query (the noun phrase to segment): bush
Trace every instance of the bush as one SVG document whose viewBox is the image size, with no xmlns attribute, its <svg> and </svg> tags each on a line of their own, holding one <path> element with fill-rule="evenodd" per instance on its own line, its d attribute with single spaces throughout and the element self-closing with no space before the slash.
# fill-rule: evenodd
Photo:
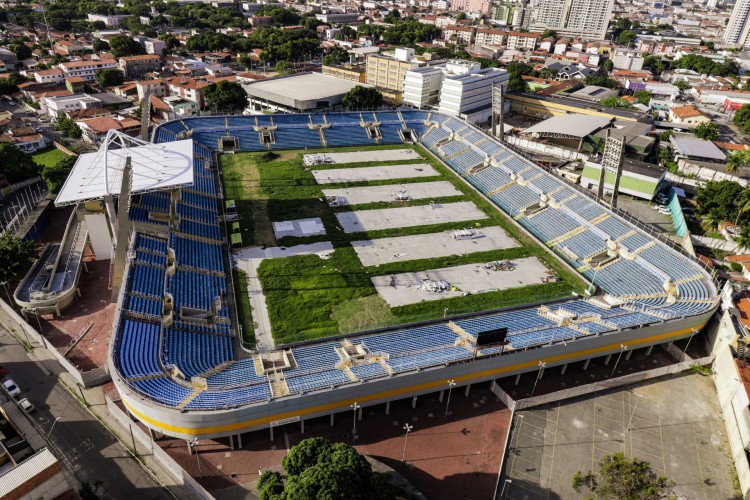
<svg viewBox="0 0 750 500">
<path fill-rule="evenodd" d="M 734 272 L 742 272 L 743 268 L 741 264 L 737 262 L 731 262 L 730 265 L 730 269 Z"/>
</svg>

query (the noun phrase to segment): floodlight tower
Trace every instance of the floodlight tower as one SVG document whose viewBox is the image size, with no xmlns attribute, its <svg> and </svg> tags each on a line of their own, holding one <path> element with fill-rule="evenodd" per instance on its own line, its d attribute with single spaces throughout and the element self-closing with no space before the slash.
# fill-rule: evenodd
<svg viewBox="0 0 750 500">
<path fill-rule="evenodd" d="M 620 180 L 622 173 L 622 169 L 626 140 L 624 136 L 620 139 L 615 138 L 611 136 L 608 129 L 604 150 L 602 157 L 602 167 L 600 173 L 599 184 L 597 190 L 597 200 L 601 202 L 604 192 L 604 186 L 606 179 L 606 173 L 614 173 L 613 190 L 610 204 L 610 208 L 616 208 Z"/>
<path fill-rule="evenodd" d="M 150 101 L 150 86 L 146 84 L 144 91 L 144 96 L 141 105 L 141 121 L 140 138 L 145 141 L 149 141 L 148 132 L 150 120 L 150 112 L 151 108 Z"/>
<path fill-rule="evenodd" d="M 491 135 L 498 137 L 499 141 L 504 141 L 504 96 L 502 84 L 498 85 L 493 82 L 492 87 L 492 93 L 491 97 L 492 101 L 492 106 L 491 119 L 492 128 Z"/>
<path fill-rule="evenodd" d="M 116 301 L 119 294 L 119 289 L 122 282 L 125 268 L 130 230 L 129 210 L 130 204 L 130 196 L 132 188 L 132 174 L 131 157 L 127 156 L 125 165 L 122 171 L 122 179 L 119 196 L 117 214 L 112 233 L 115 237 L 114 245 L 113 264 L 111 272 L 112 294 L 112 302 Z M 105 196 L 105 203 L 114 204 L 111 195 Z M 114 211 L 113 207 L 108 207 L 108 213 L 111 215 Z"/>
</svg>

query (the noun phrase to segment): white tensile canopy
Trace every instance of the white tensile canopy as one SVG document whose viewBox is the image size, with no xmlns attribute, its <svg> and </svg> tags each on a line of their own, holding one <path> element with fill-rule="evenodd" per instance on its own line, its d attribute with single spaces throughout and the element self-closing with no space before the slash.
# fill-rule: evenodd
<svg viewBox="0 0 750 500">
<path fill-rule="evenodd" d="M 60 206 L 100 199 L 107 195 L 118 196 L 120 192 L 123 171 L 127 157 L 131 158 L 132 175 L 131 194 L 179 187 L 194 184 L 193 163 L 193 139 L 155 144 L 131 137 L 115 130 L 110 130 L 98 152 L 80 155 L 55 200 L 55 205 Z"/>
</svg>

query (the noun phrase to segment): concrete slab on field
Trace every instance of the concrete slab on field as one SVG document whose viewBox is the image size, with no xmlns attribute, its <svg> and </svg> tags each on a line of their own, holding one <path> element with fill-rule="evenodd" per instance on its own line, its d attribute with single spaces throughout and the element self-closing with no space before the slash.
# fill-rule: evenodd
<svg viewBox="0 0 750 500">
<path fill-rule="evenodd" d="M 513 260 L 517 267 L 512 271 L 493 271 L 482 268 L 484 264 L 471 264 L 412 273 L 405 273 L 372 277 L 371 281 L 382 298 L 392 307 L 396 307 L 420 302 L 461 296 L 467 293 L 477 293 L 521 287 L 541 283 L 543 277 L 549 274 L 548 270 L 535 256 Z M 426 281 L 441 281 L 441 279 L 459 290 L 438 292 L 421 290 L 420 286 Z"/>
<path fill-rule="evenodd" d="M 320 218 L 312 218 L 308 219 L 302 219 L 289 221 L 275 222 L 273 224 L 274 233 L 277 239 L 288 236 L 300 237 L 325 234 L 325 229 Z"/>
<path fill-rule="evenodd" d="M 417 152 L 411 149 L 388 149 L 390 150 L 337 152 L 329 153 L 307 154 L 303 156 L 304 163 L 309 166 L 319 164 L 337 164 L 356 163 L 376 161 L 383 161 L 414 160 L 422 158 Z"/>
<path fill-rule="evenodd" d="M 366 167 L 316 170 L 311 171 L 318 184 L 327 184 L 370 181 L 426 177 L 431 177 L 439 175 L 437 171 L 430 165 L 426 163 L 418 164 L 390 165 Z"/>
<path fill-rule="evenodd" d="M 436 181 L 432 182 L 387 185 L 381 186 L 370 186 L 334 189 L 324 189 L 323 194 L 328 197 L 337 197 L 346 205 L 356 205 L 377 202 L 394 202 L 399 194 L 407 196 L 411 199 L 422 199 L 458 196 L 463 194 L 448 181 Z"/>
<path fill-rule="evenodd" d="M 458 202 L 454 203 L 381 209 L 347 212 L 342 212 L 335 215 L 346 233 L 351 233 L 396 228 L 485 219 L 487 216 L 472 202 Z"/>
<path fill-rule="evenodd" d="M 473 239 L 454 239 L 452 231 L 436 233 L 351 242 L 356 252 L 361 263 L 366 267 L 380 265 L 387 263 L 467 254 L 516 247 L 520 244 L 509 236 L 501 227 L 494 226 L 477 229 Z"/>
<path fill-rule="evenodd" d="M 598 463 L 605 455 L 621 452 L 629 459 L 635 457 L 647 461 L 658 475 L 664 475 L 676 483 L 673 493 L 675 498 L 696 499 L 736 498 L 732 480 L 735 474 L 719 403 L 712 379 L 698 374 L 682 374 L 606 391 L 591 395 L 553 403 L 516 412 L 510 443 L 512 450 L 504 466 L 503 479 L 508 479 L 507 498 L 536 498 L 578 499 L 587 492 L 577 493 L 571 487 L 571 478 L 578 471 L 598 470 Z"/>
</svg>

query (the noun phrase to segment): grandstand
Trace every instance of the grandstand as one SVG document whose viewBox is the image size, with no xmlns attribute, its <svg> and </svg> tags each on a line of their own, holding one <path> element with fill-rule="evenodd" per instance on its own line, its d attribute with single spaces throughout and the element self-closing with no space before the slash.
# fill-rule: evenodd
<svg viewBox="0 0 750 500">
<path fill-rule="evenodd" d="M 593 200 L 588 195 L 460 120 L 426 112 L 407 110 L 359 114 L 189 118 L 165 123 L 153 131 L 156 144 L 192 138 L 194 184 L 172 192 L 169 205 L 157 195 L 130 207 L 131 218 L 163 223 L 137 225 L 130 239 L 130 250 L 109 359 L 112 376 L 129 411 L 149 427 L 177 437 L 220 437 L 347 410 L 352 402 L 369 405 L 443 389 L 447 378 L 464 385 L 537 369 L 540 360 L 554 366 L 620 351 L 621 345 L 632 349 L 680 339 L 703 327 L 717 307 L 717 289 L 712 276 L 696 262 Z M 227 289 L 229 258 L 222 231 L 221 194 L 214 166 L 222 137 L 234 137 L 241 151 L 255 151 L 380 144 L 418 141 L 535 238 L 587 278 L 599 294 L 358 334 L 280 346 L 275 351 L 241 357 L 234 352 Z M 506 341 L 485 346 L 479 339 L 482 334 L 508 328 Z M 362 122 L 395 128 L 397 133 L 363 133 Z M 318 124 L 314 138 L 297 132 L 310 132 Z M 268 127 L 273 127 L 273 140 L 268 140 Z"/>
</svg>

